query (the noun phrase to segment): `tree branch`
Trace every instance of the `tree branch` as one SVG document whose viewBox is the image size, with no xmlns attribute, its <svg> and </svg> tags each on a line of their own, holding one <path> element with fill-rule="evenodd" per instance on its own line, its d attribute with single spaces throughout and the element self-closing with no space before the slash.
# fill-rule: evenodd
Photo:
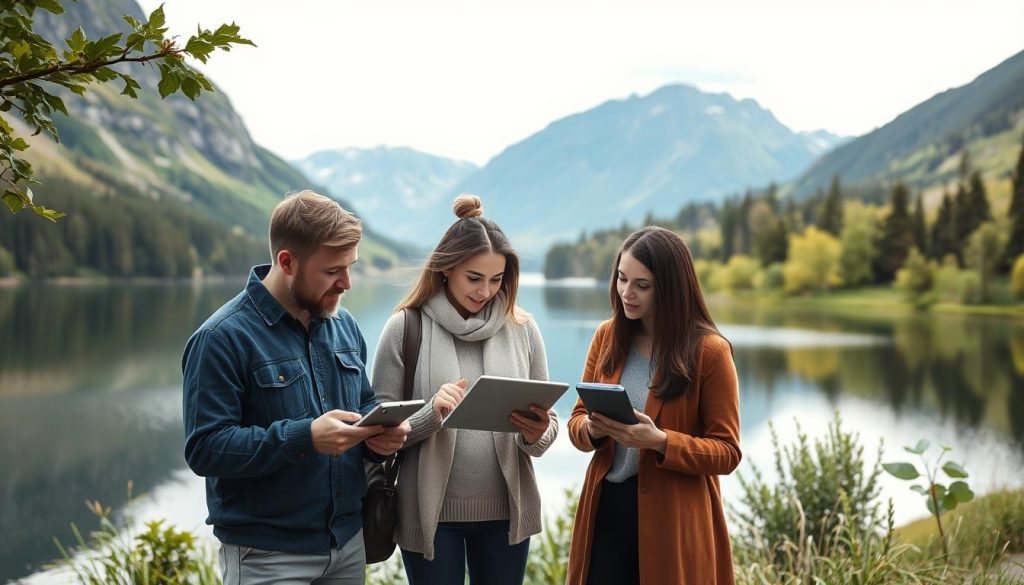
<svg viewBox="0 0 1024 585">
<path fill-rule="evenodd" d="M 76 65 L 72 63 L 67 63 L 51 66 L 46 68 L 28 72 L 18 76 L 0 80 L 0 88 L 52 75 L 58 73 L 69 73 L 73 75 L 88 73 L 107 66 L 125 62 L 137 62 L 142 63 L 171 55 L 180 55 L 185 50 L 169 48 L 158 53 L 136 57 L 126 57 L 127 53 L 123 53 L 118 58 L 101 61 L 95 61 L 81 65 Z"/>
</svg>

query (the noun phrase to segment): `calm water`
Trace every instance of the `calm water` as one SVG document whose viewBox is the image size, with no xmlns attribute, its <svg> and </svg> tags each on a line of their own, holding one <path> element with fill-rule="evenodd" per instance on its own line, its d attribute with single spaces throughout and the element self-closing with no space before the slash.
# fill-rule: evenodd
<svg viewBox="0 0 1024 585">
<path fill-rule="evenodd" d="M 202 485 L 183 465 L 180 414 L 180 353 L 186 338 L 203 319 L 239 290 L 242 281 L 219 285 L 28 287 L 0 291 L 0 583 L 32 574 L 57 555 L 51 537 L 71 542 L 70 521 L 88 529 L 96 526 L 83 501 L 95 499 L 122 510 L 129 479 L 144 497 L 135 509 L 135 518 L 163 517 L 207 536 Z M 713 305 L 714 316 L 733 343 L 740 377 L 744 460 L 740 473 L 757 464 L 769 478 L 773 472 L 769 421 L 786 442 L 796 435 L 795 419 L 810 436 L 822 433 L 836 409 L 860 433 L 870 454 L 882 438 L 893 458 L 903 459 L 901 447 L 923 437 L 950 445 L 972 474 L 972 483 L 983 492 L 1002 485 L 1024 485 L 1024 323 L 1003 319 L 968 317 L 890 317 L 868 314 L 827 315 L 796 309 L 760 309 L 730 303 Z M 608 311 L 604 288 L 522 286 L 520 303 L 535 315 L 545 336 L 552 379 L 577 382 L 592 332 Z M 403 289 L 403 283 L 361 280 L 344 302 L 360 322 L 371 348 Z M 588 460 L 563 437 L 536 464 L 546 506 L 558 506 L 563 488 L 579 485 Z M 886 482 L 884 494 L 896 499 L 899 521 L 926 514 L 917 497 L 897 482 Z M 734 475 L 722 483 L 727 500 L 738 493 Z M 557 406 L 564 420 L 573 402 L 569 394 Z"/>
</svg>

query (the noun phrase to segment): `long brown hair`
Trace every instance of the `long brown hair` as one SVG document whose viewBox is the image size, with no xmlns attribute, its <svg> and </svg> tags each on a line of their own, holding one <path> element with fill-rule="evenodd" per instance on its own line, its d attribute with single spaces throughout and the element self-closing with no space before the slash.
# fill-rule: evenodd
<svg viewBox="0 0 1024 585">
<path fill-rule="evenodd" d="M 452 268 L 480 253 L 492 252 L 505 256 L 506 264 L 498 294 L 503 294 L 506 303 L 506 318 L 517 320 L 516 300 L 519 275 L 519 258 L 501 228 L 492 220 L 482 217 L 483 207 L 480 198 L 474 195 L 464 194 L 457 196 L 453 203 L 454 213 L 459 219 L 450 226 L 426 261 L 423 270 L 412 290 L 398 305 L 396 312 L 406 307 L 419 307 L 433 296 L 444 289 L 443 272 Z"/>
<path fill-rule="evenodd" d="M 653 376 L 650 385 L 665 401 L 688 393 L 694 381 L 701 339 L 706 335 L 721 335 L 711 317 L 699 284 L 690 250 L 679 236 L 670 230 L 655 226 L 648 226 L 633 232 L 623 243 L 614 261 L 610 284 L 610 297 L 612 309 L 612 346 L 601 358 L 600 369 L 606 375 L 611 375 L 619 365 L 624 364 L 633 339 L 642 323 L 638 320 L 630 320 L 625 315 L 622 302 L 617 290 L 618 267 L 623 253 L 628 253 L 647 268 L 653 275 L 653 314 L 651 335 Z"/>
</svg>

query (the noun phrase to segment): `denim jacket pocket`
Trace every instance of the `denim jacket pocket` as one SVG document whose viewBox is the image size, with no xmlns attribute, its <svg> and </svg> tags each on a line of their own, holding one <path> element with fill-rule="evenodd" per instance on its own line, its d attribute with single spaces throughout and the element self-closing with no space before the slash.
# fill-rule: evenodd
<svg viewBox="0 0 1024 585">
<path fill-rule="evenodd" d="M 358 410 L 361 403 L 360 394 L 362 387 L 365 367 L 356 350 L 343 350 L 334 352 L 341 369 L 341 375 L 344 397 L 346 404 L 350 410 Z"/>
<path fill-rule="evenodd" d="M 288 358 L 256 366 L 253 372 L 256 393 L 269 421 L 306 418 L 310 414 L 309 386 L 308 377 L 302 362 L 299 358 Z"/>
</svg>

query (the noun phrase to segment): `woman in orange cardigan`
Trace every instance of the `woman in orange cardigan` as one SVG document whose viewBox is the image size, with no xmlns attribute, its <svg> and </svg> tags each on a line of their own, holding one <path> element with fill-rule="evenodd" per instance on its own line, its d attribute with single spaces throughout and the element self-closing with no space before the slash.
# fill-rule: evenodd
<svg viewBox="0 0 1024 585">
<path fill-rule="evenodd" d="M 658 585 L 667 584 L 701 585 L 734 583 L 730 544 L 717 476 L 733 472 L 741 458 L 739 443 L 738 382 L 729 344 L 713 324 L 699 285 L 689 249 L 675 233 L 659 227 L 645 227 L 628 236 L 618 253 L 610 287 L 613 317 L 600 325 L 591 344 L 582 380 L 624 385 L 640 422 L 633 425 L 621 424 L 597 413 L 589 416 L 579 400 L 567 425 L 572 443 L 583 452 L 595 451 L 586 475 L 577 511 L 569 559 L 567 585 L 630 584 Z"/>
</svg>

